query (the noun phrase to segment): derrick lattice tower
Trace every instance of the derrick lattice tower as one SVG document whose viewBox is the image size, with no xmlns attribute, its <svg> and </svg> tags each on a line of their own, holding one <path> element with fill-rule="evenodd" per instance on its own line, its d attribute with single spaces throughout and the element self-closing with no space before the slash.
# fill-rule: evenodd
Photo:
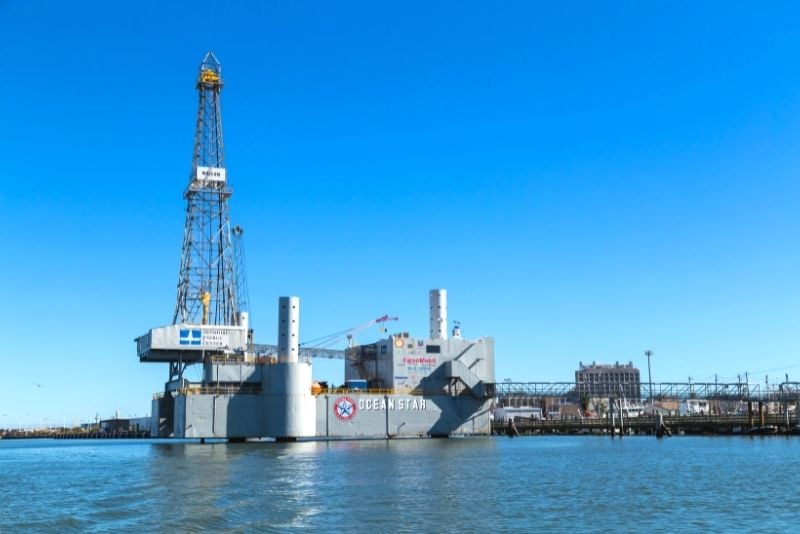
<svg viewBox="0 0 800 534">
<path fill-rule="evenodd" d="M 233 248 L 233 256 L 235 264 L 235 281 L 237 290 L 236 297 L 239 311 L 250 313 L 249 304 L 249 292 L 246 274 L 246 263 L 243 240 L 244 230 L 241 226 L 237 225 L 231 228 Z"/>
<path fill-rule="evenodd" d="M 233 252 L 228 201 L 232 193 L 228 185 L 224 157 L 220 96 L 223 83 L 220 63 L 210 51 L 200 65 L 196 86 L 199 97 L 192 167 L 184 197 L 186 201 L 186 216 L 176 304 L 173 323 L 232 325 L 237 323 L 237 303 L 236 268 Z"/>
</svg>

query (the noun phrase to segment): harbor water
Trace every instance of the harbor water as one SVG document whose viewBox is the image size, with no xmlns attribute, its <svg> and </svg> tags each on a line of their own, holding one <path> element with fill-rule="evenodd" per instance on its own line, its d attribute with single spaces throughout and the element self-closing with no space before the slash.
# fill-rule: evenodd
<svg viewBox="0 0 800 534">
<path fill-rule="evenodd" d="M 214 530 L 290 532 L 311 530 L 375 532 L 648 531 L 763 531 L 794 528 L 800 519 L 800 439 L 795 437 L 676 437 L 667 439 L 557 436 L 543 437 L 286 443 L 207 444 L 155 441 L 0 440 L 0 523 L 5 531 L 191 531 Z"/>
</svg>

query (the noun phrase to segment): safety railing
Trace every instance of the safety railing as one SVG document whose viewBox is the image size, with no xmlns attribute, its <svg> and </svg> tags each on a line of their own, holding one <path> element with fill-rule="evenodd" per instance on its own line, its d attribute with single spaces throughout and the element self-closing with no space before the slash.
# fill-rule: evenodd
<svg viewBox="0 0 800 534">
<path fill-rule="evenodd" d="M 350 388 L 342 387 L 340 388 L 331 388 L 319 390 L 315 392 L 312 390 L 313 395 L 339 395 L 354 394 L 377 395 L 394 395 L 398 394 L 413 395 L 418 395 L 421 394 L 411 389 L 397 389 L 375 388 L 369 388 L 365 389 L 359 388 Z"/>
<path fill-rule="evenodd" d="M 251 384 L 241 384 L 243 385 L 217 386 L 191 386 L 178 389 L 177 392 L 180 395 L 231 395 L 235 394 L 254 395 L 260 395 L 262 391 L 261 385 Z"/>
</svg>

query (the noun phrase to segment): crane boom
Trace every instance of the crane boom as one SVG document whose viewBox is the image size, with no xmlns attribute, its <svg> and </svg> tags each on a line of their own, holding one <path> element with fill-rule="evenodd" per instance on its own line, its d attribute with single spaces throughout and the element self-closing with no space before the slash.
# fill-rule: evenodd
<svg viewBox="0 0 800 534">
<path fill-rule="evenodd" d="M 346 340 L 351 341 L 356 334 L 377 324 L 393 321 L 398 321 L 399 317 L 390 316 L 385 314 L 372 320 L 356 326 L 337 332 L 301 343 L 301 346 L 306 349 L 324 349 L 332 346 L 342 341 Z"/>
</svg>

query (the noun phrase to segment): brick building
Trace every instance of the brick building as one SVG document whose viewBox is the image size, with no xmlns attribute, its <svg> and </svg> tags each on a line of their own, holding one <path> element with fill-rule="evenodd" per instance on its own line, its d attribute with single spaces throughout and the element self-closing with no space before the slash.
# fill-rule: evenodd
<svg viewBox="0 0 800 534">
<path fill-rule="evenodd" d="M 641 399 L 640 380 L 640 371 L 631 363 L 620 365 L 618 361 L 613 365 L 593 363 L 587 366 L 580 362 L 579 368 L 575 373 L 576 390 L 580 396 L 587 396 L 591 398 L 599 397 L 604 398 L 623 395 L 626 399 L 635 400 Z"/>
</svg>

